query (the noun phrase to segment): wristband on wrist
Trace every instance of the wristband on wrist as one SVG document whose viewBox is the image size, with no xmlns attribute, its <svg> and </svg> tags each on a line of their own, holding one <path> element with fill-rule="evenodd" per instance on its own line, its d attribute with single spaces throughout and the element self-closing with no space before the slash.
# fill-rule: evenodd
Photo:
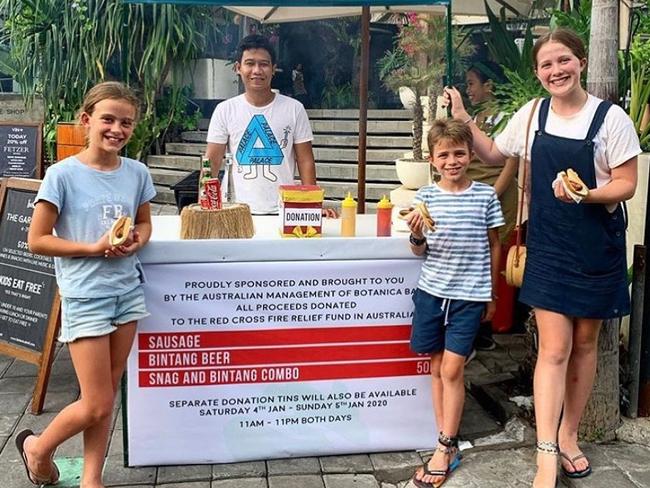
<svg viewBox="0 0 650 488">
<path fill-rule="evenodd" d="M 468 124 L 474 120 L 472 116 L 470 116 L 465 120 L 464 119 L 463 124 L 467 125 Z"/>
<path fill-rule="evenodd" d="M 419 246 L 423 245 L 426 241 L 426 238 L 424 237 L 420 238 L 416 238 L 413 234 L 410 234 L 409 239 L 410 244 L 412 244 L 414 246 Z"/>
</svg>

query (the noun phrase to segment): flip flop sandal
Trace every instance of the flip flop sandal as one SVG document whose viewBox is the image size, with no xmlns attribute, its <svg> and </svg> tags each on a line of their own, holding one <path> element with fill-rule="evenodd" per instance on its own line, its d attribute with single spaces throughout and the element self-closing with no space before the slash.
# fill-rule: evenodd
<svg viewBox="0 0 650 488">
<path fill-rule="evenodd" d="M 463 456 L 458 452 L 446 470 L 429 470 L 428 465 L 429 461 L 423 463 L 422 467 L 423 471 L 423 475 L 427 475 L 437 477 L 444 477 L 442 480 L 436 483 L 428 483 L 417 479 L 417 471 L 413 476 L 411 482 L 418 488 L 438 488 L 444 484 L 451 473 L 459 467 Z"/>
<path fill-rule="evenodd" d="M 53 471 L 48 477 L 32 472 L 29 468 L 27 456 L 24 449 L 24 443 L 28 437 L 35 434 L 29 429 L 26 429 L 17 434 L 15 440 L 15 444 L 25 468 L 26 473 L 28 478 L 31 483 L 38 486 L 47 485 L 53 485 L 57 483 L 60 476 L 58 468 L 52 459 Z"/>
<path fill-rule="evenodd" d="M 564 459 L 570 464 L 574 471 L 567 471 L 563 465 L 561 465 L 562 472 L 566 477 L 574 479 L 583 478 L 591 474 L 592 470 L 591 466 L 587 457 L 586 457 L 583 452 L 572 458 L 563 452 L 559 452 L 560 456 Z M 578 470 L 576 467 L 575 462 L 580 459 L 584 459 L 588 461 L 588 466 L 582 470 Z"/>
</svg>

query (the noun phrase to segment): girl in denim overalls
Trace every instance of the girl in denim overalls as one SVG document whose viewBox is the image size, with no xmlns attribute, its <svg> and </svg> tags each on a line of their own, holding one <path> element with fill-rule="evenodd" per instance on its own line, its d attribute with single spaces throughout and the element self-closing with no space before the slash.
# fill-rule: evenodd
<svg viewBox="0 0 650 488">
<path fill-rule="evenodd" d="M 566 29 L 558 29 L 538 39 L 533 51 L 536 75 L 551 97 L 541 102 L 533 115 L 529 138 L 530 169 L 529 208 L 526 267 L 520 300 L 534 308 L 539 332 L 539 352 L 534 381 L 534 394 L 537 431 L 537 471 L 533 485 L 537 488 L 555 487 L 559 453 L 562 471 L 569 477 L 583 477 L 592 473 L 590 464 L 577 445 L 578 425 L 592 389 L 596 367 L 598 335 L 603 319 L 620 317 L 629 313 L 630 305 L 626 277 L 625 220 L 622 203 L 633 196 L 637 181 L 637 155 L 641 152 L 637 135 L 631 121 L 621 108 L 588 94 L 581 85 L 581 77 L 587 62 L 584 45 L 576 34 Z M 504 131 L 493 141 L 478 129 L 467 114 L 457 89 L 447 88 L 446 93 L 452 105 L 452 115 L 470 124 L 474 133 L 476 154 L 487 164 L 499 164 L 507 157 L 524 155 L 525 128 L 533 106 L 532 100 L 516 113 Z M 568 168 L 575 169 L 590 189 L 589 195 L 579 202 L 574 201 L 556 181 L 557 173 Z"/>
</svg>

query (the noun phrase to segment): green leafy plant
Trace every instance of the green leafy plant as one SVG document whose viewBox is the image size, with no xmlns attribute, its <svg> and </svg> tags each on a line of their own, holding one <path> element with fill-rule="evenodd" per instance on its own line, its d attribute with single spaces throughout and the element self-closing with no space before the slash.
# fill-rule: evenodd
<svg viewBox="0 0 650 488">
<path fill-rule="evenodd" d="M 506 81 L 495 86 L 495 99 L 488 103 L 490 110 L 495 113 L 500 113 L 504 115 L 491 131 L 495 133 L 500 131 L 519 108 L 532 99 L 545 96 L 546 92 L 535 75 L 532 51 L 534 45 L 530 22 L 527 23 L 521 50 L 517 46 L 515 39 L 509 28 L 503 12 L 499 18 L 490 8 L 489 4 L 485 3 L 490 29 L 483 36 L 491 58 L 503 68 Z"/>
<path fill-rule="evenodd" d="M 633 121 L 638 134 L 642 148 L 646 151 L 650 151 L 650 40 L 650 36 L 643 34 L 639 34 L 634 38 L 630 51 L 630 66 L 631 70 L 629 115 Z"/>
<path fill-rule="evenodd" d="M 423 160 L 422 148 L 424 109 L 420 101 L 422 96 L 429 95 L 429 104 L 430 120 L 435 112 L 435 97 L 442 92 L 444 77 L 447 71 L 446 46 L 446 35 L 447 27 L 445 18 L 437 16 L 430 17 L 420 16 L 414 12 L 406 15 L 406 22 L 401 28 L 396 38 L 393 50 L 387 52 L 379 61 L 379 77 L 388 88 L 397 92 L 400 87 L 409 87 L 416 97 L 413 106 L 413 156 L 415 160 Z M 454 53 L 460 59 L 469 55 L 473 50 L 473 46 L 466 42 L 467 38 L 461 31 L 455 30 L 453 34 Z M 456 67 L 460 69 L 460 63 L 456 63 Z"/>
<path fill-rule="evenodd" d="M 180 74 L 201 51 L 205 40 L 202 32 L 210 32 L 214 23 L 209 9 L 166 5 L 128 5 L 116 0 L 0 0 L 0 11 L 5 22 L 0 29 L 0 42 L 10 48 L 2 69 L 12 73 L 28 103 L 36 96 L 42 96 L 46 107 L 45 122 L 46 145 L 49 155 L 53 155 L 55 126 L 58 122 L 74 120 L 75 110 L 80 106 L 85 92 L 96 83 L 111 79 L 120 79 L 138 90 L 143 100 L 142 121 L 146 127 L 164 127 L 165 122 L 174 120 L 174 113 L 161 114 L 155 105 L 161 97 L 168 79 L 175 91 L 183 89 Z M 141 159 L 164 129 L 148 132 L 151 140 L 140 145 L 141 150 L 129 151 L 130 156 Z"/>
<path fill-rule="evenodd" d="M 352 85 L 352 83 L 346 83 L 339 86 L 327 85 L 323 90 L 321 97 L 321 107 L 328 109 L 357 108 L 359 107 L 359 98 Z"/>
</svg>

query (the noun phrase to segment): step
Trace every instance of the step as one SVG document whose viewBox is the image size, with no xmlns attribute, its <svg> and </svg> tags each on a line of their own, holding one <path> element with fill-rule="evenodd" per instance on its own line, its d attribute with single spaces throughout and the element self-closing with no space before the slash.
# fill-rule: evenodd
<svg viewBox="0 0 650 488">
<path fill-rule="evenodd" d="M 191 173 L 187 171 L 177 170 L 164 169 L 158 168 L 150 168 L 150 173 L 152 177 L 154 184 L 162 185 L 167 186 L 172 186 L 179 182 Z"/>
<path fill-rule="evenodd" d="M 158 185 L 154 184 L 154 187 L 156 191 L 156 196 L 151 201 L 155 203 L 166 204 L 171 204 L 176 205 L 176 203 L 173 190 L 165 186 Z"/>
<path fill-rule="evenodd" d="M 319 181 L 328 180 L 347 180 L 358 181 L 358 169 L 357 165 L 337 163 L 322 162 L 317 164 L 317 177 Z M 394 164 L 386 165 L 366 165 L 366 181 L 383 182 L 390 182 L 398 185 L 398 179 Z"/>
<path fill-rule="evenodd" d="M 367 124 L 367 134 L 391 134 L 410 135 L 412 130 L 412 123 L 410 120 L 406 121 L 398 120 L 369 120 Z M 313 133 L 349 133 L 358 134 L 359 130 L 359 123 L 356 121 L 342 120 L 315 120 L 311 121 L 312 129 Z"/>
<path fill-rule="evenodd" d="M 316 161 L 358 161 L 358 149 L 354 148 L 349 149 L 343 148 L 314 147 L 313 151 Z M 205 154 L 206 144 L 202 143 L 175 143 L 170 142 L 164 146 L 168 154 L 191 155 L 195 155 L 200 156 Z M 378 162 L 393 161 L 398 158 L 402 157 L 407 150 L 403 149 L 368 149 L 366 152 L 366 160 L 370 162 Z M 200 164 L 198 158 L 196 163 L 188 163 L 191 164 Z"/>
<path fill-rule="evenodd" d="M 320 181 L 319 184 L 325 191 L 326 198 L 330 199 L 334 198 L 343 200 L 349 191 L 356 199 L 357 193 L 357 182 L 340 182 Z M 389 195 L 391 190 L 393 190 L 399 185 L 392 183 L 376 183 L 370 182 L 366 184 L 366 200 L 371 201 L 379 201 L 383 195 Z"/>
<path fill-rule="evenodd" d="M 308 109 L 307 113 L 310 120 L 315 119 L 348 119 L 359 120 L 359 109 Z M 377 109 L 369 109 L 367 112 L 367 119 L 370 120 L 376 119 L 383 120 L 389 119 L 412 120 L 413 115 L 412 111 L 404 109 L 403 110 Z"/>
<path fill-rule="evenodd" d="M 359 120 L 359 109 L 308 109 L 307 114 L 310 119 L 344 119 Z M 400 110 L 380 109 L 368 109 L 367 116 L 367 120 L 404 120 L 411 121 L 413 117 L 412 111 L 404 109 Z M 199 119 L 197 126 L 199 130 L 207 130 L 210 122 L 210 117 Z"/>
<path fill-rule="evenodd" d="M 412 148 L 412 136 L 369 136 L 366 141 L 367 147 L 372 148 L 395 147 L 403 148 L 407 150 Z M 314 134 L 313 146 L 341 146 L 358 147 L 358 135 L 353 135 Z M 181 134 L 182 141 L 188 143 L 205 143 L 207 133 L 204 131 L 186 131 Z"/>
<path fill-rule="evenodd" d="M 328 180 L 347 180 L 355 182 L 358 181 L 358 167 L 352 164 L 334 163 L 323 162 L 317 164 L 317 177 L 319 181 Z M 398 180 L 394 164 L 382 165 L 373 165 L 371 164 L 366 166 L 366 181 L 398 184 Z M 180 181 L 190 173 L 187 171 L 162 168 L 150 167 L 149 171 L 155 184 L 170 186 L 174 185 Z"/>
<path fill-rule="evenodd" d="M 180 155 L 151 155 L 147 157 L 147 165 L 151 168 L 165 168 L 189 171 L 200 169 L 200 158 L 196 156 Z"/>
</svg>

